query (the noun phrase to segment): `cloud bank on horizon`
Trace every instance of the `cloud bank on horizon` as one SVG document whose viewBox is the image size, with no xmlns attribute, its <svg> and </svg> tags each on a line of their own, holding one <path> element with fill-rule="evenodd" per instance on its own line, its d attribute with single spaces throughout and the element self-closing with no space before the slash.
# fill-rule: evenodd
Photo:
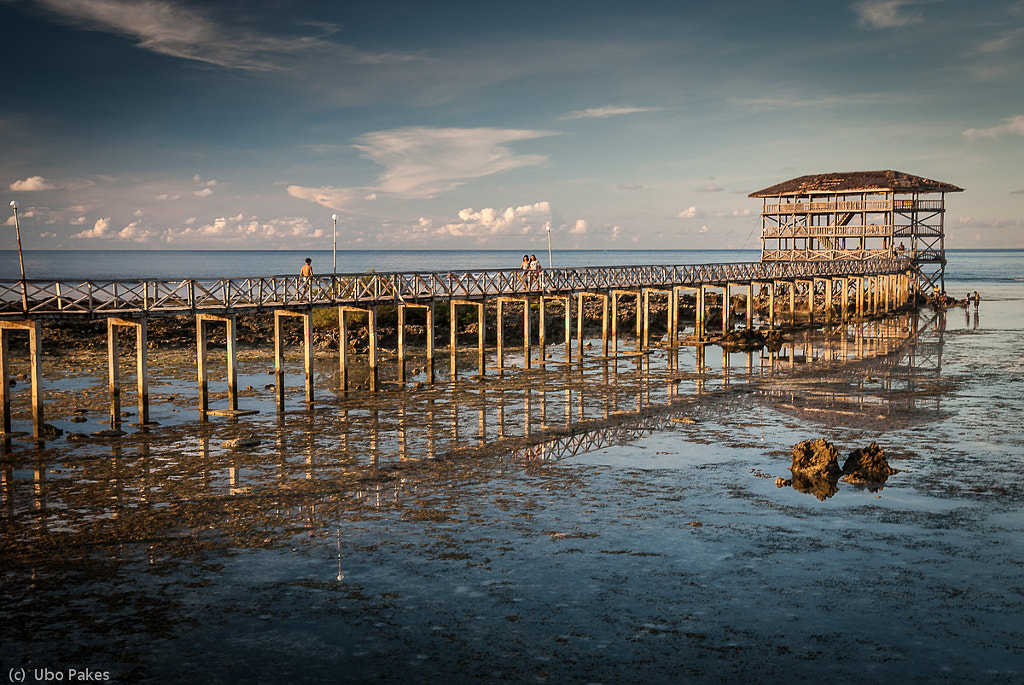
<svg viewBox="0 0 1024 685">
<path fill-rule="evenodd" d="M 214 4 L 182 0 L 7 0 L 0 2 L 0 49 L 15 72 L 0 111 L 0 181 L 17 200 L 27 248 L 326 248 L 334 212 L 346 245 L 361 248 L 540 248 L 550 227 L 555 248 L 756 248 L 759 203 L 747 194 L 802 174 L 890 168 L 951 182 L 968 190 L 948 199 L 947 244 L 952 247 L 1024 247 L 1024 163 L 1024 1 L 860 0 L 835 4 L 738 0 L 727 7 L 651 1 L 627 7 L 579 2 L 521 4 L 513 22 L 503 10 L 459 2 L 417 8 L 382 0 L 371 7 L 329 7 L 307 0 L 287 4 L 233 0 Z"/>
</svg>

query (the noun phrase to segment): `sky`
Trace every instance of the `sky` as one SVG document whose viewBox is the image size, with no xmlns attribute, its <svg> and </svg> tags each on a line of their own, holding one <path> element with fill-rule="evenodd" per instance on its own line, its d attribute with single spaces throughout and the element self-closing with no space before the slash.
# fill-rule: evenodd
<svg viewBox="0 0 1024 685">
<path fill-rule="evenodd" d="M 957 185 L 966 191 L 945 196 L 947 248 L 1024 248 L 1024 0 L 735 0 L 483 2 L 252 0 L 0 0 L 0 48 L 5 77 L 0 103 L 0 174 L 8 227 L 15 225 L 8 201 L 16 199 L 24 249 L 331 249 L 336 229 L 339 249 L 546 249 L 548 234 L 555 249 L 759 249 L 761 201 L 748 194 L 802 174 L 893 169 Z M 0 249 L 14 249 L 14 230 L 0 233 Z"/>
</svg>

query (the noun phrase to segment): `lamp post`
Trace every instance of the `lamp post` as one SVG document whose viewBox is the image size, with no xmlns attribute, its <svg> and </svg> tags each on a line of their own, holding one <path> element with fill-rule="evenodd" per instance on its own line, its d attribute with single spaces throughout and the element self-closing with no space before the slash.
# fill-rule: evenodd
<svg viewBox="0 0 1024 685">
<path fill-rule="evenodd" d="M 21 278 L 21 284 L 23 307 L 23 311 L 27 314 L 28 310 L 27 293 L 24 264 L 22 250 L 20 235 L 20 228 L 17 209 L 19 204 L 13 199 L 10 203 L 14 213 L 19 259 Z"/>
<path fill-rule="evenodd" d="M 336 274 L 337 272 L 337 222 L 338 216 L 336 213 L 331 215 L 333 222 L 333 273 Z"/>
<path fill-rule="evenodd" d="M 551 248 L 551 228 L 549 222 L 545 227 L 547 234 L 548 247 L 549 257 L 549 269 L 553 268 L 552 267 Z"/>
</svg>

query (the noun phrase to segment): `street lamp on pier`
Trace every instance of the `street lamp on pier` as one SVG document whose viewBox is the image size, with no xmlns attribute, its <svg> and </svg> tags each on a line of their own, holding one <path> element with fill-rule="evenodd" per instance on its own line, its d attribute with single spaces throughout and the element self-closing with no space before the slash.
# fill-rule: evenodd
<svg viewBox="0 0 1024 685">
<path fill-rule="evenodd" d="M 331 215 L 333 222 L 333 234 L 334 238 L 333 243 L 333 273 L 336 274 L 337 272 L 337 222 L 338 216 L 336 213 Z"/>
<path fill-rule="evenodd" d="M 23 306 L 23 311 L 27 314 L 28 310 L 27 293 L 27 289 L 25 277 L 25 271 L 22 250 L 20 235 L 20 228 L 18 216 L 18 201 L 12 200 L 9 204 L 13 210 L 14 214 L 17 242 L 21 279 L 21 286 Z"/>
<path fill-rule="evenodd" d="M 553 268 L 552 267 L 551 248 L 551 228 L 549 222 L 545 227 L 547 234 L 548 247 L 549 257 L 549 269 Z"/>
</svg>

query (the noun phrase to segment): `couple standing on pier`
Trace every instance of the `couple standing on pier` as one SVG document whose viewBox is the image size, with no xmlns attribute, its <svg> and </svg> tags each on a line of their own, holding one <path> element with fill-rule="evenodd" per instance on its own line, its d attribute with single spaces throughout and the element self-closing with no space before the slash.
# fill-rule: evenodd
<svg viewBox="0 0 1024 685">
<path fill-rule="evenodd" d="M 535 255 L 524 255 L 521 267 L 523 274 L 523 279 L 524 283 L 528 283 L 531 289 L 535 288 L 540 278 L 541 274 L 543 270 L 538 260 Z"/>
</svg>

